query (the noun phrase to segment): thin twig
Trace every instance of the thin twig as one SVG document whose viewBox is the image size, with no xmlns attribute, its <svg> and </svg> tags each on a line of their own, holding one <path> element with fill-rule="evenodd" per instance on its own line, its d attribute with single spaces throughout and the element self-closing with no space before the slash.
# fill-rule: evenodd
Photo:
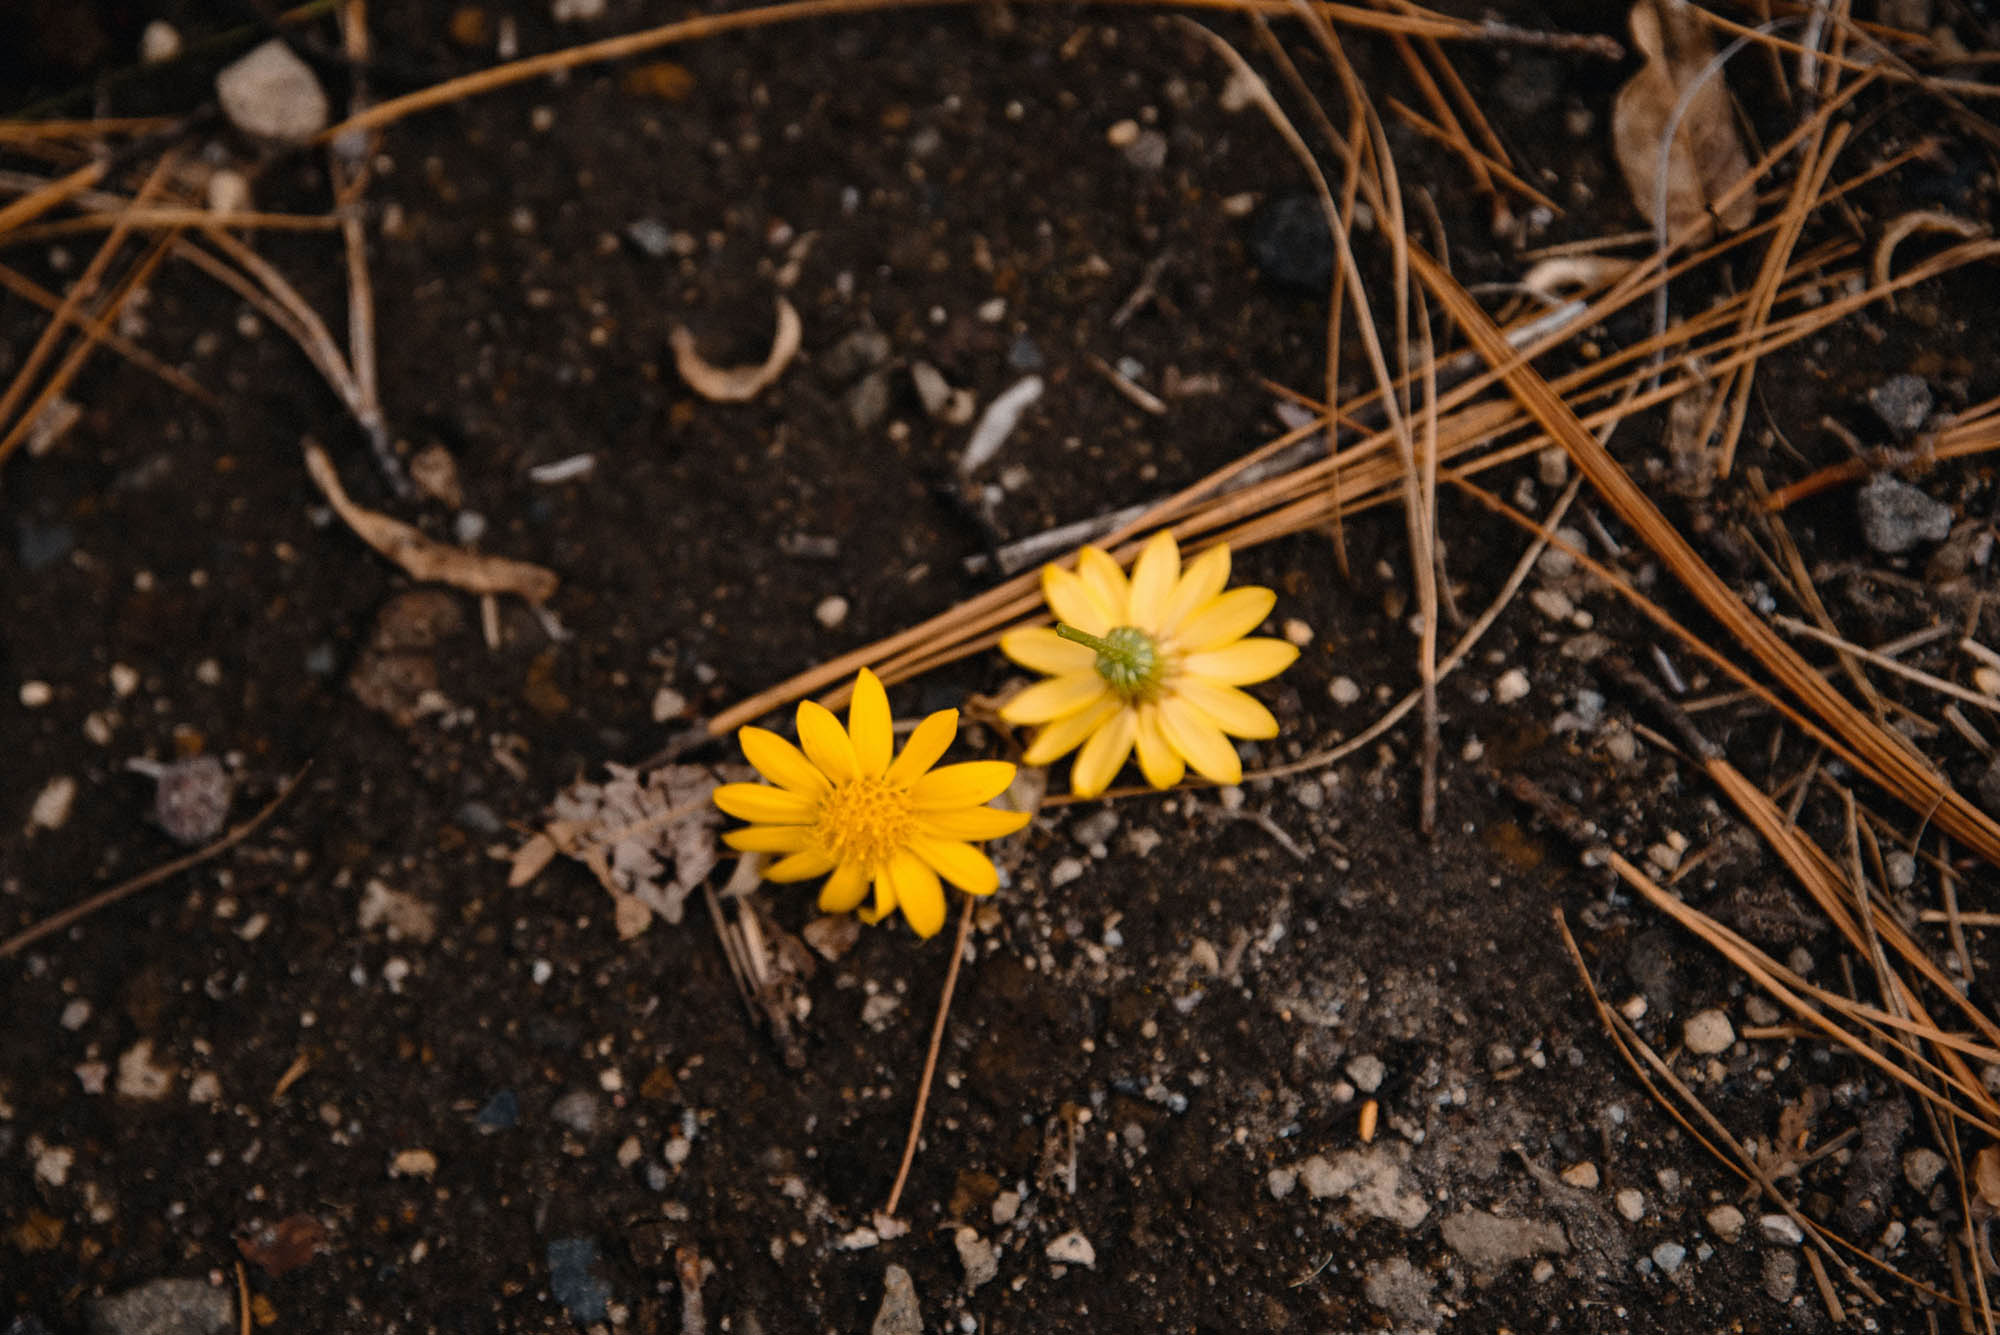
<svg viewBox="0 0 2000 1335">
<path fill-rule="evenodd" d="M 277 811 L 298 786 L 311 766 L 310 760 L 282 785 L 270 801 L 252 817 L 232 828 L 211 844 L 151 869 L 56 913 L 0 943 L 0 959 L 11 957 L 32 944 L 172 876 L 213 859 L 245 839 Z"/>
<path fill-rule="evenodd" d="M 966 895 L 942 994 L 940 998 L 902 1159 L 884 1210 L 890 1218 L 895 1215 L 916 1154 L 951 1003 L 971 930 L 977 901 L 972 895 Z"/>
</svg>

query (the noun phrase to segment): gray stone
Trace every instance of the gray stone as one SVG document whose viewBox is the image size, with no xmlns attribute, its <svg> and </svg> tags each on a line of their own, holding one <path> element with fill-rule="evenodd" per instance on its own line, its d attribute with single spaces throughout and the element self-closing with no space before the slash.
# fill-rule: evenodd
<svg viewBox="0 0 2000 1335">
<path fill-rule="evenodd" d="M 871 1335 L 923 1335 L 921 1312 L 916 1292 L 910 1274 L 901 1266 L 891 1265 L 886 1268 L 884 1279 L 884 1298 L 870 1329 Z"/>
<path fill-rule="evenodd" d="M 1888 474 L 1878 474 L 1857 492 L 1857 507 L 1864 538 L 1872 549 L 1887 555 L 1904 553 L 1924 543 L 1941 541 L 1951 532 L 1952 510 L 1923 491 Z"/>
<path fill-rule="evenodd" d="M 1670 1241 L 1661 1243 L 1654 1247 L 1651 1253 L 1652 1262 L 1662 1273 L 1671 1274 L 1678 1270 L 1685 1260 L 1687 1254 L 1685 1246 Z"/>
<path fill-rule="evenodd" d="M 220 71 L 214 83 L 222 111 L 238 129 L 257 138 L 292 145 L 304 144 L 328 125 L 330 104 L 313 71 L 281 41 L 275 38 L 260 45 Z"/>
<path fill-rule="evenodd" d="M 954 1233 L 954 1244 L 965 1272 L 965 1285 L 968 1290 L 975 1290 L 997 1277 L 999 1261 L 998 1249 L 971 1227 L 961 1227 Z"/>
<path fill-rule="evenodd" d="M 1927 382 L 1919 376 L 1904 374 L 1892 377 L 1871 388 L 1867 396 L 1870 405 L 1887 427 L 1900 438 L 1906 438 L 1917 432 L 1929 417 L 1933 404 L 1933 394 Z"/>
<path fill-rule="evenodd" d="M 887 414 L 890 404 L 890 388 L 887 376 L 877 370 L 866 375 L 852 386 L 843 398 L 850 421 L 857 431 L 866 432 L 878 425 Z"/>
<path fill-rule="evenodd" d="M 89 1326 L 94 1335 L 224 1335 L 235 1328 L 235 1302 L 229 1291 L 192 1279 L 159 1279 L 105 1298 L 93 1300 L 89 1305 Z"/>
<path fill-rule="evenodd" d="M 1405 1256 L 1393 1256 L 1369 1265 L 1364 1273 L 1363 1294 L 1371 1304 L 1382 1311 L 1402 1330 L 1436 1330 L 1442 1317 L 1432 1300 L 1435 1282 L 1432 1276 L 1416 1268 Z"/>
<path fill-rule="evenodd" d="M 665 258 L 671 253 L 673 245 L 672 230 L 654 218 L 642 218 L 629 223 L 624 230 L 627 238 L 644 254 L 650 258 L 657 259 Z"/>
<path fill-rule="evenodd" d="M 845 383 L 884 363 L 891 354 L 891 342 L 886 334 L 874 329 L 858 329 L 845 336 L 831 347 L 820 360 L 819 369 L 830 381 Z"/>
<path fill-rule="evenodd" d="M 608 1284 L 595 1273 L 599 1250 L 594 1239 L 586 1236 L 552 1240 L 547 1244 L 546 1254 L 551 1295 L 567 1310 L 573 1320 L 585 1324 L 604 1320 L 607 1315 L 610 1292 Z"/>
<path fill-rule="evenodd" d="M 1796 1254 L 1791 1252 L 1775 1252 L 1766 1255 L 1763 1266 L 1763 1281 L 1766 1294 L 1774 1301 L 1782 1304 L 1789 1302 L 1797 1288 L 1799 1262 Z"/>
<path fill-rule="evenodd" d="M 1929 1191 L 1946 1168 L 1945 1159 L 1935 1151 L 1928 1148 L 1919 1148 L 1910 1151 L 1902 1157 L 1902 1171 L 1905 1179 L 1913 1189 L 1921 1193 Z"/>
<path fill-rule="evenodd" d="M 1480 1210 L 1465 1210 L 1442 1221 L 1441 1230 L 1445 1243 L 1477 1272 L 1493 1273 L 1511 1264 L 1543 1254 L 1567 1254 L 1569 1242 L 1559 1222 L 1505 1218 Z"/>
<path fill-rule="evenodd" d="M 1368 1094 L 1377 1091 L 1386 1075 L 1386 1067 L 1380 1058 L 1369 1053 L 1351 1059 L 1346 1066 L 1346 1073 L 1357 1089 Z"/>
<path fill-rule="evenodd" d="M 579 1135 L 590 1135 L 597 1129 L 599 1114 L 599 1099 L 588 1090 L 572 1090 L 559 1098 L 552 1107 L 550 1115 L 557 1123 Z"/>
</svg>

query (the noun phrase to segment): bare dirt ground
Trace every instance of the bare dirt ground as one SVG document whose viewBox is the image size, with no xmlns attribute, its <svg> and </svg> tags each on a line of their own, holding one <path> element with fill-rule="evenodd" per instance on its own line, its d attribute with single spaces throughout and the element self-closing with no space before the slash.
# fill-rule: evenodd
<svg viewBox="0 0 2000 1335">
<path fill-rule="evenodd" d="M 1838 1323 L 1792 1226 L 1662 1113 L 1610 1044 L 1554 924 L 1562 909 L 1598 985 L 1740 1137 L 1777 1156 L 1801 1210 L 1947 1295 L 1965 1278 L 1958 1196 L 1936 1123 L 1875 1069 L 1815 1036 L 1790 1034 L 1742 975 L 1624 889 L 1508 786 L 1524 776 L 1702 906 L 1824 986 L 1854 988 L 1853 960 L 1610 664 L 1624 657 L 1653 679 L 1656 630 L 1594 580 L 1550 558 L 1441 695 L 1440 829 L 1418 835 L 1414 721 L 1332 766 L 1286 779 L 1047 809 L 1026 834 L 961 980 L 899 1237 L 879 1234 L 950 945 L 876 928 L 806 981 L 798 1067 L 743 1008 L 705 913 L 621 941 L 602 888 L 567 861 L 512 889 L 505 859 L 565 784 L 650 757 L 732 702 L 983 588 L 963 563 L 999 544 L 1180 488 L 1278 432 L 1269 382 L 1317 393 L 1325 348 L 1323 276 L 1291 288 L 1272 210 L 1307 184 L 1264 119 L 1226 104 L 1227 71 L 1174 20 L 1149 13 L 1022 6 L 827 20 L 733 36 L 494 92 L 390 127 L 366 198 L 385 411 L 404 457 L 438 445 L 456 462 L 458 504 L 394 496 L 340 402 L 268 320 L 185 264 L 162 268 L 127 331 L 220 398 L 215 409 L 106 357 L 68 392 L 83 413 L 58 442 L 0 475 L 0 937 L 177 853 L 130 758 L 220 757 L 244 819 L 304 768 L 297 791 L 237 848 L 0 962 L 0 1319 L 13 1331 L 234 1329 L 239 1258 L 258 1327 L 324 1331 L 1613 1331 L 1954 1330 L 1958 1315 L 1871 1269 L 1877 1304 L 1835 1273 Z M 1459 159 L 1405 127 L 1390 136 L 1405 182 L 1430 194 L 1466 286 L 1518 280 L 1524 247 L 1639 227 L 1608 149 L 1609 102 L 1635 64 L 1494 41 L 1452 55 L 1525 176 L 1569 211 L 1501 238 Z M 1975 266 L 1767 362 L 1742 462 L 1778 486 L 1890 435 L 1868 392 L 1912 374 L 1947 412 L 1994 392 L 1996 284 Z M 1251 765 L 1303 757 L 1363 728 L 1415 682 L 1402 516 L 1386 506 L 1347 522 L 1350 577 L 1317 532 L 1242 553 L 1241 576 L 1280 590 L 1273 630 L 1307 643 L 1300 665 L 1262 692 L 1286 729 Z M 1895 556 L 1867 545 L 1848 486 L 1787 516 L 1824 599 L 1853 640 L 1873 645 L 1936 622 L 1993 643 L 1982 557 L 1938 575 L 1935 540 Z M 425 529 L 558 571 L 561 638 L 515 601 L 487 643 L 476 599 L 412 584 L 335 520 L 301 464 L 302 436 L 325 442 L 355 497 Z M 379 96 L 490 64 L 503 26 L 527 53 L 669 20 L 665 6 L 611 0 L 601 17 L 557 25 L 546 4 L 378 6 L 371 16 Z M 1992 150 L 1920 103 L 1883 97 L 1850 153 L 1872 161 L 1935 131 L 1938 151 L 1852 199 L 1852 228 L 1919 203 L 1986 219 Z M 99 5 L 67 36 L 47 4 L 18 19 L 17 106 L 131 62 L 144 6 Z M 804 319 L 803 353 L 774 386 L 740 407 L 702 401 L 673 372 L 669 330 L 688 323 L 718 361 L 761 357 L 780 285 Z M 923 361 L 983 407 L 1028 373 L 1047 389 L 970 490 L 955 475 L 969 426 L 928 411 L 909 373 Z M 1447 580 L 1463 608 L 1486 607 L 1522 550 L 1522 534 L 1448 492 L 1441 502 Z M 189 132 L 193 152 L 251 169 L 261 209 L 324 212 L 324 155 L 258 156 L 218 121 Z M 1747 600 L 1772 599 L 1770 574 L 1735 536 L 1747 489 L 1660 500 Z M 1716 741 L 1771 788 L 1812 762 L 1812 746 L 1740 700 L 1698 715 Z M 347 296 L 334 234 L 263 232 L 254 243 L 338 329 Z M 1991 533 L 1993 479 L 1977 458 L 1911 477 L 1964 543 Z M 891 689 L 899 717 L 1005 689 L 1012 671 L 991 654 Z M 1597 554 L 1684 613 L 1649 556 L 1587 492 L 1570 520 Z M 220 57 L 184 78 L 119 83 L 86 112 L 188 107 Z M 97 243 L 87 235 L 9 248 L 4 261 L 60 292 Z M 1514 24 L 1624 37 L 1622 5 L 1510 6 Z M 1636 476 L 1664 474 L 1665 413 L 1636 416 L 1613 447 Z M 19 370 L 45 316 L 0 297 L 0 374 Z M 1969 792 L 1987 761 L 1954 729 L 1915 738 Z M 1565 476 L 1529 457 L 1493 485 L 1538 514 Z M 1379 98 L 1412 96 L 1387 45 L 1357 37 L 1352 53 Z M 1883 892 L 1911 917 L 1938 899 L 1937 869 L 1915 862 Z M 186 1324 L 149 1325 L 106 1297 L 137 1289 Z M 812 918 L 809 895 L 762 892 L 786 933 Z M 1675 650 L 1684 702 L 1728 686 Z M 1157 416 L 1117 391 L 1099 357 L 1162 398 Z M 1983 6 L 1944 6 L 1968 46 L 1982 45 Z M 1767 132 L 1783 122 L 1752 70 L 1745 104 Z M 1966 909 L 1991 907 L 1983 866 L 1957 886 Z M 1606 348 L 1645 336 L 1632 315 L 1591 336 Z M 581 454 L 590 471 L 548 483 L 530 471 Z M 1815 797 L 1800 820 L 1837 831 L 1839 803 Z M 1991 973 L 1991 940 L 1972 927 L 1971 965 Z M 192 7 L 168 14 L 192 36 L 215 26 Z M 1914 660 L 1952 673 L 1951 641 Z M 735 761 L 721 741 L 679 759 Z"/>
</svg>

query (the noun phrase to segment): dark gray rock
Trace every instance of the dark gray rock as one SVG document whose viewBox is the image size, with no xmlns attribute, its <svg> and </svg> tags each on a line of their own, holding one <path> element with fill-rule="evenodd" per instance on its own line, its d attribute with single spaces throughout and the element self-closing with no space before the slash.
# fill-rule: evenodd
<svg viewBox="0 0 2000 1335">
<path fill-rule="evenodd" d="M 586 1236 L 551 1240 L 546 1249 L 551 1294 L 568 1312 L 575 1321 L 586 1324 L 605 1320 L 611 1293 L 608 1284 L 595 1273 L 598 1257 L 598 1247 L 594 1239 Z"/>
<path fill-rule="evenodd" d="M 224 1335 L 235 1328 L 235 1301 L 228 1291 L 194 1279 L 160 1279 L 90 1302 L 88 1309 L 89 1329 L 96 1335 Z"/>
<path fill-rule="evenodd" d="M 1296 191 L 1275 197 L 1258 213 L 1251 228 L 1250 247 L 1255 262 L 1265 276 L 1281 286 L 1324 295 L 1328 289 L 1335 259 L 1334 240 L 1317 196 Z"/>
<path fill-rule="evenodd" d="M 1916 375 L 1904 374 L 1892 377 L 1871 388 L 1867 395 L 1870 405 L 1887 427 L 1900 438 L 1907 438 L 1917 432 L 1929 417 L 1933 404 L 1933 394 L 1926 381 Z"/>
<path fill-rule="evenodd" d="M 1889 556 L 1906 552 L 1921 544 L 1942 541 L 1949 534 L 1953 516 L 1950 507 L 1932 498 L 1925 492 L 1886 473 L 1873 477 L 1857 494 L 1857 507 L 1864 538 L 1871 548 Z"/>
</svg>

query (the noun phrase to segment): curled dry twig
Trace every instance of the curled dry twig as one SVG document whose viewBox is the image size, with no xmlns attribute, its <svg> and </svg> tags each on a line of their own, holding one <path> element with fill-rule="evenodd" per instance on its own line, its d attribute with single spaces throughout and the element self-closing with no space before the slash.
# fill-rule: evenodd
<svg viewBox="0 0 2000 1335">
<path fill-rule="evenodd" d="M 363 541 L 420 581 L 442 583 L 479 595 L 514 594 L 535 605 L 543 604 L 556 592 L 558 575 L 544 567 L 508 558 L 475 553 L 433 540 L 412 526 L 357 504 L 348 496 L 329 457 L 319 444 L 308 437 L 303 445 L 308 471 L 337 514 Z"/>
<path fill-rule="evenodd" d="M 795 308 L 782 296 L 777 299 L 777 328 L 769 354 L 760 366 L 717 367 L 706 361 L 696 349 L 694 337 L 685 326 L 676 326 L 669 340 L 679 374 L 696 392 L 713 401 L 734 403 L 747 401 L 777 380 L 799 350 L 803 327 Z"/>
</svg>

